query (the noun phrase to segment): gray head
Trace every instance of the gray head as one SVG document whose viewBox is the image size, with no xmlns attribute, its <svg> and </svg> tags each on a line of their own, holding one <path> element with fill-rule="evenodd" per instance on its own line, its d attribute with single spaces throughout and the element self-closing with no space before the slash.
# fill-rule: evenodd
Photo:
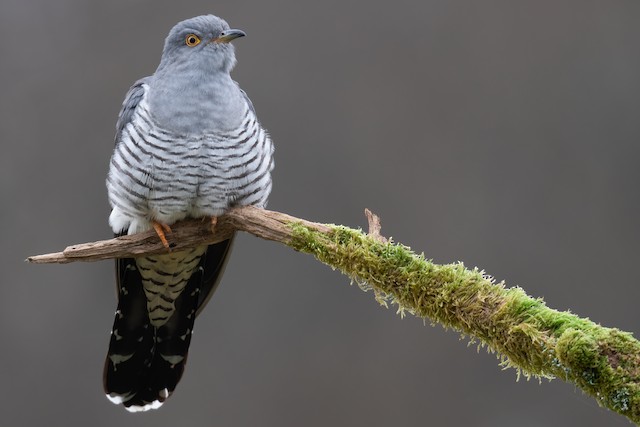
<svg viewBox="0 0 640 427">
<path fill-rule="evenodd" d="M 175 25 L 166 38 L 161 61 L 157 71 L 161 73 L 164 69 L 176 67 L 183 69 L 197 67 L 203 71 L 210 72 L 220 71 L 228 74 L 235 65 L 236 61 L 234 48 L 230 41 L 245 35 L 244 31 L 231 29 L 226 21 L 213 15 L 204 15 L 185 20 Z"/>
<path fill-rule="evenodd" d="M 234 48 L 230 41 L 245 35 L 243 31 L 230 29 L 225 21 L 213 15 L 205 15 L 182 21 L 173 27 L 166 39 L 161 61 L 150 83 L 151 89 L 148 95 L 150 110 L 155 119 L 166 129 L 182 133 L 195 133 L 210 130 L 233 129 L 242 118 L 247 105 L 241 91 L 229 75 L 236 62 Z"/>
</svg>

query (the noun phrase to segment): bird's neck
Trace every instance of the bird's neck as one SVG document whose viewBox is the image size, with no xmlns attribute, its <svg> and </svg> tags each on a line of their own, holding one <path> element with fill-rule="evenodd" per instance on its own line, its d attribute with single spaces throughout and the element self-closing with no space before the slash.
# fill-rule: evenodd
<svg viewBox="0 0 640 427">
<path fill-rule="evenodd" d="M 151 114 L 156 123 L 165 130 L 183 134 L 200 134 L 212 131 L 223 131 L 236 129 L 241 121 L 247 108 L 239 89 L 228 73 L 223 72 L 199 73 L 187 69 L 181 73 L 166 75 L 159 73 L 154 76 L 155 81 L 149 94 L 148 100 Z"/>
</svg>

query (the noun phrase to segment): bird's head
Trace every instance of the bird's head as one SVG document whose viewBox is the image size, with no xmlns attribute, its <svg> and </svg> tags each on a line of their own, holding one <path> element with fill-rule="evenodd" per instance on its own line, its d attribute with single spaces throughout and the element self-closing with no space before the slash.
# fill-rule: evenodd
<svg viewBox="0 0 640 427">
<path fill-rule="evenodd" d="M 186 68 L 195 67 L 204 72 L 213 72 L 218 71 L 228 73 L 232 70 L 236 62 L 234 47 L 230 42 L 235 39 L 246 35 L 243 31 L 230 28 L 226 21 L 213 15 L 204 15 L 182 21 L 175 25 L 171 30 L 165 41 L 164 49 L 158 71 L 168 68 Z"/>
</svg>

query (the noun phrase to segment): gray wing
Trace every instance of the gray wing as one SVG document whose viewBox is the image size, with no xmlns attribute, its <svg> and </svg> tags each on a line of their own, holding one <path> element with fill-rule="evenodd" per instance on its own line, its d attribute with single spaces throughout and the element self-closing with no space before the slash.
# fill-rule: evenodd
<svg viewBox="0 0 640 427">
<path fill-rule="evenodd" d="M 144 94 L 145 90 L 144 85 L 150 82 L 151 76 L 138 79 L 128 91 L 123 102 L 116 125 L 116 134 L 115 141 L 117 143 L 123 130 L 130 121 L 136 109 Z"/>
<path fill-rule="evenodd" d="M 234 82 L 238 88 L 245 99 L 251 111 L 256 115 L 256 112 L 251 100 L 249 98 L 245 91 L 240 87 L 238 83 L 234 81 Z"/>
</svg>

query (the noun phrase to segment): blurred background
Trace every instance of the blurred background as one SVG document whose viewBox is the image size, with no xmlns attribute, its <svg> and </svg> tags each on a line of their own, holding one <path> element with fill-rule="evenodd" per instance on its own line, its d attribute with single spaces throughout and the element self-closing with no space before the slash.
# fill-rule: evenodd
<svg viewBox="0 0 640 427">
<path fill-rule="evenodd" d="M 238 65 L 233 75 L 250 96 L 276 144 L 276 167 L 270 208 L 316 221 L 365 227 L 365 206 L 382 216 L 382 232 L 443 264 L 460 260 L 545 300 L 550 305 L 639 335 L 637 266 L 640 255 L 640 167 L 640 2 L 619 0 L 357 1 L 220 1 L 113 0 L 105 3 L 76 0 L 3 0 L 0 4 L 0 144 L 0 230 L 0 343 L 0 415 L 3 425 L 130 426 L 339 426 L 343 425 L 542 426 L 627 426 L 626 419 L 601 408 L 569 383 L 517 380 L 515 370 L 501 370 L 495 356 L 467 345 L 455 332 L 386 310 L 342 276 L 304 254 L 246 235 L 240 235 L 221 287 L 197 322 L 186 373 L 174 396 L 157 412 L 133 415 L 107 401 L 102 392 L 101 375 L 116 303 L 113 262 L 43 266 L 24 263 L 28 255 L 57 251 L 71 244 L 110 237 L 105 181 L 118 111 L 127 89 L 137 78 L 154 73 L 167 32 L 178 20 L 213 12 L 249 35 L 236 41 Z"/>
</svg>

